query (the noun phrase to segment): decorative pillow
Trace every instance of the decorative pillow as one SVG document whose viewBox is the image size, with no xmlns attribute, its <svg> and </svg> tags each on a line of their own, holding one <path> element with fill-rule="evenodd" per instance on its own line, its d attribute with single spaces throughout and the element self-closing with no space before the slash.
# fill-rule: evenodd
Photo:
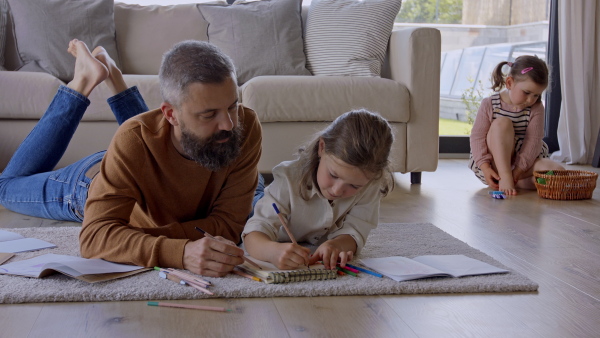
<svg viewBox="0 0 600 338">
<path fill-rule="evenodd" d="M 67 51 L 69 41 L 75 38 L 85 42 L 92 51 L 95 46 L 103 46 L 119 66 L 115 37 L 113 12 L 114 0 L 8 0 L 14 22 L 15 35 L 20 56 L 24 65 L 18 71 L 30 71 L 47 72 L 65 82 L 72 80 L 74 71 L 75 59 Z"/>
<path fill-rule="evenodd" d="M 305 40 L 305 48 L 307 60 L 307 68 L 315 75 L 368 76 L 379 76 L 395 18 L 400 9 L 401 0 L 313 0 L 309 8 Z"/>
<path fill-rule="evenodd" d="M 199 4 L 198 8 L 208 23 L 208 37 L 210 42 L 217 46 L 233 60 L 236 68 L 239 85 L 258 75 L 311 75 L 305 67 L 306 60 L 303 49 L 301 10 L 301 0 L 264 0 L 262 1 L 242 2 L 238 1 L 231 5 L 215 5 Z"/>
<path fill-rule="evenodd" d="M 172 48 L 174 43 L 185 40 L 196 40 L 209 41 L 206 33 L 208 25 L 197 8 L 195 4 L 183 4 L 163 6 L 152 5 L 142 6 L 134 4 L 128 4 L 117 2 L 114 8 L 114 17 L 117 34 L 117 45 L 123 73 L 128 74 L 158 74 L 163 54 Z"/>
<path fill-rule="evenodd" d="M 6 70 L 4 67 L 5 57 L 6 31 L 7 15 L 8 10 L 6 0 L 0 0 L 0 71 Z"/>
</svg>

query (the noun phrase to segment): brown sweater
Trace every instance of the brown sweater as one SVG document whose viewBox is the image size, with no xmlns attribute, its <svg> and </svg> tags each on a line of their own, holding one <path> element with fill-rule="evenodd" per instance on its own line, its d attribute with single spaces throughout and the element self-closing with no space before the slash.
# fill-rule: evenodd
<svg viewBox="0 0 600 338">
<path fill-rule="evenodd" d="M 217 172 L 212 172 L 179 154 L 171 140 L 171 125 L 163 116 L 160 108 L 129 119 L 118 129 L 102 162 L 101 171 L 94 179 L 89 190 L 80 237 L 81 255 L 86 258 L 100 258 L 115 262 L 150 267 L 156 266 L 178 268 L 183 268 L 184 247 L 188 241 L 200 239 L 203 235 L 193 228 L 198 227 L 215 236 L 221 236 L 238 243 L 246 220 L 251 208 L 251 203 L 257 183 L 257 166 L 261 153 L 262 130 L 254 111 L 240 106 L 238 114 L 240 124 L 245 128 L 241 154 L 231 165 Z"/>
</svg>

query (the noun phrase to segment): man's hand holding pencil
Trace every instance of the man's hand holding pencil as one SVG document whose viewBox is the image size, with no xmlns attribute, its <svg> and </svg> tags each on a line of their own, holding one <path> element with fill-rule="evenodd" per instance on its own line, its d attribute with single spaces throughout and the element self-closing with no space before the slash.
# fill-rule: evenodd
<svg viewBox="0 0 600 338">
<path fill-rule="evenodd" d="M 212 277 L 223 277 L 232 271 L 234 267 L 244 262 L 244 251 L 230 242 L 225 240 L 221 241 L 207 237 L 198 240 L 189 242 L 185 245 L 183 261 L 183 267 L 187 270 L 200 275 Z"/>
</svg>

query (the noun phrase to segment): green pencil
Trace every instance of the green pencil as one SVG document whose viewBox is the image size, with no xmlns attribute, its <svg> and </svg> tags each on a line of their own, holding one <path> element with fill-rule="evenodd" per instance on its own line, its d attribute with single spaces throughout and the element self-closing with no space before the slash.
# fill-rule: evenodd
<svg viewBox="0 0 600 338">
<path fill-rule="evenodd" d="M 355 273 L 351 271 L 340 267 L 336 267 L 336 269 L 343 272 L 347 274 L 349 274 L 355 277 L 357 277 L 359 276 Z"/>
</svg>

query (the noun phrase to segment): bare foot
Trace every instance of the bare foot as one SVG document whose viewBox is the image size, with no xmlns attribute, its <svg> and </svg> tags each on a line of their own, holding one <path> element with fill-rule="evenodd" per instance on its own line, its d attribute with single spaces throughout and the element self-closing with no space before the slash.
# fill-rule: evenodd
<svg viewBox="0 0 600 338">
<path fill-rule="evenodd" d="M 512 179 L 500 179 L 499 184 L 499 188 L 498 190 L 503 192 L 507 195 L 517 195 L 517 191 L 515 187 L 514 183 Z"/>
<path fill-rule="evenodd" d="M 93 89 L 100 83 L 106 79 L 109 75 L 107 67 L 95 58 L 91 54 L 85 43 L 74 38 L 70 43 L 67 51 L 76 58 L 74 77 L 72 81 L 67 84 L 68 87 L 88 97 Z"/>
<path fill-rule="evenodd" d="M 97 46 L 92 52 L 91 54 L 103 64 L 107 67 L 109 74 L 105 82 L 111 91 L 112 91 L 113 96 L 127 89 L 128 88 L 122 76 L 122 72 L 121 71 L 105 49 L 101 46 Z"/>
</svg>

